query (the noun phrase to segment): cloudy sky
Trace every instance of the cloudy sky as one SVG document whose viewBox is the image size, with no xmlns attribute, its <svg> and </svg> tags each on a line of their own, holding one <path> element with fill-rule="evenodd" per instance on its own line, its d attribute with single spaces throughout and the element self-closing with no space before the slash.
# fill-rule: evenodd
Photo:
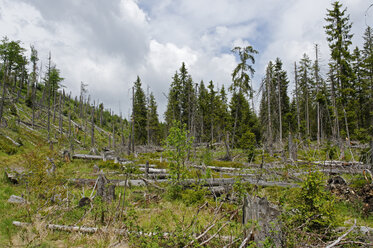
<svg viewBox="0 0 373 248">
<path fill-rule="evenodd" d="M 154 93 L 159 106 L 159 113 L 162 118 L 167 102 L 166 96 L 172 76 L 184 60 L 194 82 L 213 80 L 218 86 L 230 84 L 232 71 L 238 61 L 230 51 L 235 46 L 251 45 L 260 52 L 256 57 L 255 74 L 253 80 L 254 88 L 258 90 L 267 62 L 281 57 L 292 84 L 293 73 L 291 72 L 294 61 L 298 61 L 304 52 L 314 59 L 314 43 L 320 45 L 322 64 L 326 67 L 329 55 L 324 30 L 326 9 L 331 7 L 331 0 L 167 0 L 59 0 L 0 0 L 0 36 L 7 36 L 12 40 L 21 40 L 24 47 L 28 49 L 31 43 L 38 50 L 41 61 L 46 65 L 49 50 L 52 54 L 52 59 L 65 79 L 63 83 L 73 95 L 79 94 L 80 82 L 88 83 L 88 90 L 90 95 L 118 113 L 121 111 L 127 117 L 130 110 L 130 89 L 138 74 L 142 80 L 145 92 L 147 88 Z M 373 0 L 342 0 L 341 3 L 347 8 L 353 23 L 354 45 L 361 46 L 363 34 L 366 24 L 373 26 L 373 10 L 365 12 Z"/>
</svg>

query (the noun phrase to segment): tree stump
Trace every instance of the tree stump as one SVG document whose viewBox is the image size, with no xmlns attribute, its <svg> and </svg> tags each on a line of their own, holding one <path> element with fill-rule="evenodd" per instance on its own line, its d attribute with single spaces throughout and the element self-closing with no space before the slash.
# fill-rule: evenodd
<svg viewBox="0 0 373 248">
<path fill-rule="evenodd" d="M 94 164 L 93 169 L 93 173 L 98 173 L 100 170 L 98 166 L 96 165 L 98 164 Z"/>
<path fill-rule="evenodd" d="M 64 150 L 63 153 L 63 157 L 65 161 L 66 162 L 70 162 L 71 160 L 70 152 L 68 150 Z"/>
<path fill-rule="evenodd" d="M 145 177 L 148 178 L 149 170 L 149 161 L 146 161 L 145 170 Z"/>
<path fill-rule="evenodd" d="M 110 184 L 109 180 L 101 173 L 98 178 L 97 185 L 97 196 L 101 197 L 102 200 L 112 202 L 110 201 L 115 200 L 115 186 L 114 184 Z"/>
<path fill-rule="evenodd" d="M 282 236 L 280 224 L 277 218 L 280 214 L 280 211 L 270 205 L 266 198 L 262 198 L 254 196 L 247 195 L 244 199 L 243 212 L 243 224 L 253 223 L 253 225 L 257 224 L 256 226 L 252 226 L 251 238 L 261 247 L 261 242 L 265 241 L 266 238 L 270 238 L 273 242 L 273 247 L 282 247 Z"/>
<path fill-rule="evenodd" d="M 289 157 L 291 161 L 296 161 L 297 159 L 297 151 L 296 146 L 293 141 L 293 138 L 291 133 L 289 133 L 288 143 L 288 147 Z"/>
</svg>

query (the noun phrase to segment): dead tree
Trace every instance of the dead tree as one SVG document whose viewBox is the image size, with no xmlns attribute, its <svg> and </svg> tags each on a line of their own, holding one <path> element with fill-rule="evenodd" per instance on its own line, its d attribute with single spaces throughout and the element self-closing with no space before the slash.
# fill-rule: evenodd
<svg viewBox="0 0 373 248">
<path fill-rule="evenodd" d="M 47 100 L 48 98 L 47 109 L 47 126 L 48 138 L 48 142 L 50 142 L 50 103 L 51 91 L 52 89 L 50 80 L 51 64 L 51 52 L 49 52 L 48 65 L 48 79 L 46 87 L 48 87 L 48 95 Z"/>
<path fill-rule="evenodd" d="M 95 127 L 94 120 L 94 114 L 95 102 L 94 104 L 91 111 L 91 128 L 92 126 L 91 131 L 91 144 L 92 148 L 93 148 L 95 144 L 94 131 Z"/>
<path fill-rule="evenodd" d="M 3 113 L 4 103 L 5 99 L 6 87 L 6 65 L 7 64 L 3 65 L 3 71 L 4 69 L 3 76 L 3 80 L 2 85 L 3 85 L 2 89 L 3 88 L 1 101 L 0 104 L 0 124 L 1 124 Z"/>
</svg>

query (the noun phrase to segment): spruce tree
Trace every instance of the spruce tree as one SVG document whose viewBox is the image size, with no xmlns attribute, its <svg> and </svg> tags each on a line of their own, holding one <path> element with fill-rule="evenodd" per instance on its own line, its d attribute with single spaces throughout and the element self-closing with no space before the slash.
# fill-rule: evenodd
<svg viewBox="0 0 373 248">
<path fill-rule="evenodd" d="M 147 116 L 146 97 L 144 91 L 143 92 L 141 81 L 139 76 L 137 76 L 137 80 L 134 83 L 134 89 L 135 93 L 134 94 L 133 115 L 135 134 L 135 142 L 139 144 L 143 145 L 147 143 L 147 132 L 146 128 L 147 124 Z"/>
<path fill-rule="evenodd" d="M 149 99 L 149 103 L 147 111 L 148 111 L 148 115 L 149 121 L 148 119 L 149 127 L 149 133 L 150 139 L 149 143 L 152 144 L 159 144 L 160 142 L 160 126 L 158 118 L 157 108 L 157 104 L 154 97 L 153 93 L 150 93 Z"/>
<path fill-rule="evenodd" d="M 232 140 L 232 147 L 234 146 L 235 142 L 236 135 L 237 125 L 241 104 L 245 104 L 245 102 L 240 103 L 242 99 L 246 98 L 241 96 L 246 95 L 253 96 L 253 90 L 251 86 L 251 78 L 255 71 L 249 63 L 254 64 L 255 63 L 254 54 L 259 53 L 252 46 L 248 46 L 243 48 L 239 47 L 232 48 L 232 52 L 236 53 L 239 56 L 240 60 L 239 64 L 236 66 L 232 73 L 232 83 L 229 89 L 237 99 L 231 101 L 234 107 L 235 105 L 234 116 L 234 120 Z"/>
<path fill-rule="evenodd" d="M 325 19 L 328 23 L 324 27 L 326 32 L 330 50 L 331 58 L 330 67 L 333 78 L 333 87 L 337 91 L 333 92 L 335 99 L 336 116 L 334 118 L 344 117 L 341 121 L 337 120 L 337 124 L 345 123 L 343 133 L 349 136 L 348 120 L 356 119 L 356 114 L 353 110 L 353 102 L 351 101 L 355 96 L 355 90 L 352 78 L 353 75 L 350 63 L 351 61 L 351 55 L 348 47 L 352 44 L 351 40 L 353 36 L 350 32 L 352 24 L 350 22 L 349 17 L 346 13 L 346 8 L 342 10 L 342 5 L 337 1 L 332 4 L 332 9 L 327 9 L 327 16 Z M 336 130 L 341 130 L 340 129 L 339 125 Z M 340 136 L 338 131 L 336 136 Z"/>
</svg>

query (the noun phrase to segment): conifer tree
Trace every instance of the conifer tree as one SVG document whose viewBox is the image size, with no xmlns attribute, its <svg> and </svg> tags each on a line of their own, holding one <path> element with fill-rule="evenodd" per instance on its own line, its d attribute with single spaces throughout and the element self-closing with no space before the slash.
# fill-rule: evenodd
<svg viewBox="0 0 373 248">
<path fill-rule="evenodd" d="M 345 123 L 345 127 L 344 131 L 347 136 L 349 136 L 348 124 L 348 120 L 356 119 L 356 115 L 352 110 L 353 102 L 350 100 L 354 98 L 355 91 L 352 78 L 352 71 L 350 63 L 351 59 L 351 55 L 348 47 L 352 44 L 351 40 L 353 36 L 350 32 L 351 26 L 349 15 L 346 14 L 346 8 L 342 10 L 342 5 L 337 1 L 332 4 L 332 9 L 327 9 L 327 16 L 325 19 L 328 25 L 324 26 L 327 36 L 327 42 L 328 40 L 331 54 L 331 60 L 330 65 L 331 72 L 330 76 L 332 76 L 331 80 L 336 91 L 333 94 L 335 98 L 335 103 L 333 107 L 338 109 L 335 110 L 336 115 L 334 118 L 344 117 L 344 121 L 337 120 L 338 127 L 336 127 L 337 131 L 337 138 L 339 138 L 340 123 Z"/>
<path fill-rule="evenodd" d="M 241 96 L 241 94 L 248 95 L 252 96 L 253 92 L 250 81 L 255 71 L 251 65 L 247 63 L 251 62 L 253 64 L 255 63 L 254 54 L 259 53 L 252 46 L 248 46 L 243 48 L 239 47 L 232 48 L 232 52 L 237 53 L 240 59 L 239 63 L 233 71 L 232 74 L 232 84 L 229 89 L 237 99 L 234 99 L 238 102 L 231 103 L 237 108 L 234 112 L 234 120 L 232 140 L 232 147 L 234 146 L 239 112 L 240 112 L 241 104 L 246 104 L 241 102 L 241 100 L 246 98 Z"/>
<path fill-rule="evenodd" d="M 160 142 L 160 126 L 158 118 L 157 108 L 157 104 L 154 97 L 153 93 L 150 93 L 149 99 L 149 103 L 147 111 L 148 111 L 148 115 L 149 121 L 148 119 L 149 127 L 149 135 L 150 139 L 149 143 L 152 144 L 159 144 Z"/>
<path fill-rule="evenodd" d="M 141 81 L 139 76 L 137 76 L 137 79 L 134 83 L 134 92 L 135 90 L 134 96 L 133 117 L 134 123 L 133 123 L 135 131 L 135 142 L 139 144 L 146 144 L 147 142 L 147 132 L 146 128 L 147 124 L 147 116 L 146 97 L 144 91 L 143 92 Z"/>
<path fill-rule="evenodd" d="M 169 91 L 167 109 L 165 113 L 165 120 L 169 128 L 172 125 L 174 120 L 181 122 L 181 116 L 182 112 L 181 107 L 181 103 L 180 99 L 182 92 L 182 87 L 180 81 L 179 76 L 177 72 L 175 72 Z"/>
</svg>

